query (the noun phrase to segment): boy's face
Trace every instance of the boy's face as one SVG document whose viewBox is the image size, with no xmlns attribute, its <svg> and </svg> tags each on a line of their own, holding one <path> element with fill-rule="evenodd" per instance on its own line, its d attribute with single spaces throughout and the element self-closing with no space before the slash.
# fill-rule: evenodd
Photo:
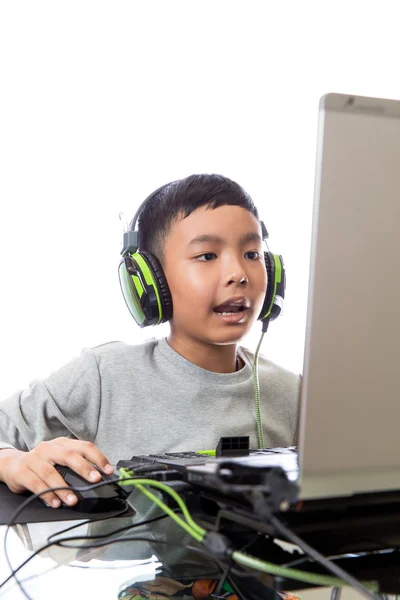
<svg viewBox="0 0 400 600">
<path fill-rule="evenodd" d="M 195 341 L 208 344 L 232 344 L 238 342 L 248 331 L 260 313 L 266 292 L 267 279 L 261 235 L 261 227 L 257 219 L 247 210 L 237 206 L 226 205 L 213 209 L 204 206 L 173 224 L 164 248 L 164 270 L 172 296 L 173 306 L 173 316 L 171 320 L 171 335 L 183 341 Z"/>
</svg>

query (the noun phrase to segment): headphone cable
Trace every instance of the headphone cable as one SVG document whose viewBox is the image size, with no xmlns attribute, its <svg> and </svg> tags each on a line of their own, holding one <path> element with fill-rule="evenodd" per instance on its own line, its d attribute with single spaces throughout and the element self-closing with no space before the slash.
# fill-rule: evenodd
<svg viewBox="0 0 400 600">
<path fill-rule="evenodd" d="M 259 354 L 262 343 L 264 336 L 268 329 L 270 319 L 268 318 L 262 322 L 262 333 L 259 341 L 254 355 L 253 368 L 253 376 L 254 398 L 256 416 L 258 440 L 259 448 L 262 449 L 264 448 L 264 441 L 263 434 L 261 413 L 260 406 L 260 390 L 258 372 L 258 362 Z"/>
</svg>

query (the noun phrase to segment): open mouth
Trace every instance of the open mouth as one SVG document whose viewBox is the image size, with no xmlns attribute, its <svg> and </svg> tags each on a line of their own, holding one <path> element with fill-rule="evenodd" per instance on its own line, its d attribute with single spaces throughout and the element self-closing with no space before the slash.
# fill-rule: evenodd
<svg viewBox="0 0 400 600">
<path fill-rule="evenodd" d="M 231 297 L 224 302 L 220 304 L 213 309 L 216 314 L 230 320 L 227 322 L 240 322 L 243 317 L 243 313 L 244 313 L 248 310 L 250 305 L 248 301 L 245 297 Z"/>
<path fill-rule="evenodd" d="M 229 306 L 225 307 L 218 308 L 220 307 L 214 308 L 214 312 L 225 316 L 232 315 L 238 313 L 243 312 L 248 309 L 244 306 Z"/>
<path fill-rule="evenodd" d="M 230 325 L 241 324 L 247 322 L 247 318 L 249 309 L 244 306 L 236 306 L 232 307 L 230 306 L 228 307 L 217 307 L 214 312 L 217 318 L 223 322 Z"/>
</svg>

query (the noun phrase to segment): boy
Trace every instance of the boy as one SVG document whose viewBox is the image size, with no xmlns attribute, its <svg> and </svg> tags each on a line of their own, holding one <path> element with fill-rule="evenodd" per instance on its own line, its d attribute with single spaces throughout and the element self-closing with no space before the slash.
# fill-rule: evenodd
<svg viewBox="0 0 400 600">
<path fill-rule="evenodd" d="M 28 389 L 0 403 L 0 478 L 14 493 L 28 490 L 37 493 L 44 489 L 66 485 L 53 466 L 59 464 L 68 466 L 91 482 L 97 482 L 101 477 L 92 464 L 106 473 L 114 472 L 111 464 L 136 454 L 215 448 L 221 435 L 250 435 L 250 447 L 258 447 L 253 392 L 253 353 L 237 345 L 257 319 L 264 304 L 268 282 L 262 239 L 262 231 L 257 210 L 248 194 L 237 183 L 218 175 L 193 175 L 163 187 L 149 198 L 139 215 L 139 251 L 155 257 L 154 270 L 160 277 L 164 307 L 171 315 L 168 339 L 153 339 L 135 346 L 114 342 L 83 351 L 81 355 L 43 381 L 34 381 Z M 264 447 L 291 446 L 295 438 L 299 377 L 260 356 L 259 373 Z M 57 507 L 63 502 L 72 505 L 78 501 L 71 491 L 60 490 L 42 497 L 50 506 Z"/>
</svg>

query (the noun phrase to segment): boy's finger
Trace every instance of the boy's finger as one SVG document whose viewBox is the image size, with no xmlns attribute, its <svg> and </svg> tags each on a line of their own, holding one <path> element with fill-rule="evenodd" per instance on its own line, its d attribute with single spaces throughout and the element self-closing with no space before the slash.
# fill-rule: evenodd
<svg viewBox="0 0 400 600">
<path fill-rule="evenodd" d="M 42 492 L 51 488 L 58 488 L 63 487 L 68 489 L 62 489 L 52 492 L 48 492 L 40 497 L 48 504 L 54 507 L 53 502 L 55 498 L 70 506 L 77 504 L 78 499 L 65 481 L 55 468 L 49 463 L 44 462 L 37 465 L 31 465 L 31 471 L 34 477 L 33 481 L 34 489 L 31 487 L 28 488 L 35 493 Z M 50 503 L 46 498 L 51 498 Z"/>
<path fill-rule="evenodd" d="M 61 465 L 61 475 L 63 466 L 69 467 L 72 471 L 81 476 L 88 482 L 86 485 L 93 483 L 98 483 L 101 479 L 101 474 L 98 469 L 94 467 L 92 463 L 87 460 L 80 454 L 77 451 L 65 450 L 59 460 L 59 464 Z"/>
<path fill-rule="evenodd" d="M 34 494 L 38 494 L 44 491 L 53 486 L 48 485 L 39 477 L 33 471 L 29 470 L 25 475 L 24 480 L 24 487 L 30 491 Z M 40 495 L 39 498 L 50 507 L 57 508 L 61 506 L 61 500 L 55 492 L 47 492 Z"/>
<path fill-rule="evenodd" d="M 60 446 L 75 453 L 77 453 L 98 467 L 103 472 L 107 474 L 111 474 L 115 471 L 107 458 L 93 443 L 79 440 L 71 440 L 67 438 L 61 438 L 58 442 Z M 90 481 L 90 477 L 86 477 L 85 473 L 79 472 Z M 74 467 L 68 463 L 67 464 L 72 468 Z M 87 473 L 89 476 L 90 469 Z"/>
</svg>

